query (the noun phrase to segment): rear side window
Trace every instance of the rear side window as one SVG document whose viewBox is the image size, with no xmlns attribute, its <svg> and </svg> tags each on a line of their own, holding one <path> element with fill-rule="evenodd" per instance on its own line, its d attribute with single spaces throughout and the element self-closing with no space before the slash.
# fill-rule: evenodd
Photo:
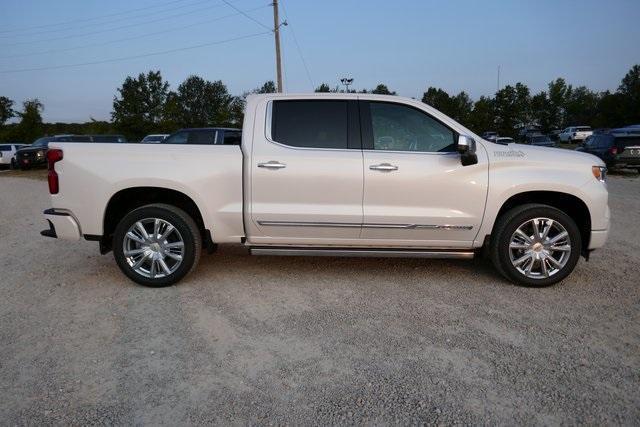
<svg viewBox="0 0 640 427">
<path fill-rule="evenodd" d="M 589 127 L 578 127 L 577 126 L 576 131 L 591 131 L 591 128 Z"/>
<path fill-rule="evenodd" d="M 0 151 L 11 151 L 11 145 L 0 145 Z"/>
<path fill-rule="evenodd" d="M 241 132 L 239 131 L 224 131 L 224 137 L 223 144 L 226 145 L 241 145 Z"/>
<path fill-rule="evenodd" d="M 271 136 L 273 140 L 279 143 L 295 147 L 330 149 L 348 149 L 348 101 L 319 100 L 305 101 L 290 100 L 292 101 L 273 101 L 272 108 L 272 121 Z"/>
</svg>

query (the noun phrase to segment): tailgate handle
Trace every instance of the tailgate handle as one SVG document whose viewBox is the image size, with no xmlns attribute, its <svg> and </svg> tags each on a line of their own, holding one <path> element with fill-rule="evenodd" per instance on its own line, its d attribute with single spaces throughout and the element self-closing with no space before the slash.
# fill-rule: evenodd
<svg viewBox="0 0 640 427">
<path fill-rule="evenodd" d="M 286 165 L 277 161 L 268 161 L 270 162 L 262 163 L 258 163 L 258 167 L 262 168 L 273 169 L 281 169 L 286 167 Z"/>
</svg>

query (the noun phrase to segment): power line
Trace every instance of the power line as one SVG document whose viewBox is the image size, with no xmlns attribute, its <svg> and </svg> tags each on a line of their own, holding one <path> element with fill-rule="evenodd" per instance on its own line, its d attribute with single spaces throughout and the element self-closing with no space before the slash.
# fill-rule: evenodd
<svg viewBox="0 0 640 427">
<path fill-rule="evenodd" d="M 54 66 L 39 67 L 18 69 L 0 70 L 0 74 L 6 74 L 23 72 L 51 70 L 77 67 L 115 62 L 119 62 L 141 58 L 161 55 L 183 51 L 190 50 L 242 40 L 260 36 L 263 35 L 270 34 L 271 30 L 263 32 L 250 34 L 233 38 L 211 42 L 160 51 L 143 54 L 95 61 L 71 64 L 65 64 Z"/>
<path fill-rule="evenodd" d="M 228 18 L 241 15 L 239 12 L 210 19 L 201 21 L 200 21 L 178 27 L 169 28 L 165 28 L 159 31 L 128 37 L 101 42 L 65 48 L 53 49 L 44 51 L 22 54 L 11 55 L 0 57 L 0 60 L 34 56 L 71 51 L 87 48 L 103 46 L 111 44 L 115 44 L 167 33 L 169 32 L 178 31 L 200 25 L 207 24 Z M 253 11 L 269 7 L 267 4 L 266 6 L 261 6 L 248 10 Z"/>
<path fill-rule="evenodd" d="M 217 8 L 222 6 L 222 4 L 216 4 L 216 5 L 198 9 L 178 14 L 163 17 L 141 23 L 134 23 L 91 32 L 76 34 L 53 38 L 47 38 L 45 41 L 49 42 L 93 35 L 97 34 L 108 33 L 119 30 L 164 21 L 212 9 Z M 33 40 L 27 41 L 18 42 L 7 45 L 1 46 L 2 48 L 38 42 L 37 40 Z"/>
<path fill-rule="evenodd" d="M 59 32 L 63 32 L 71 30 L 78 30 L 86 28 L 91 28 L 125 20 L 140 18 L 145 18 L 149 16 L 181 9 L 187 8 L 201 4 L 210 2 L 210 0 L 201 0 L 196 2 L 167 9 L 148 12 L 143 15 L 138 15 L 121 17 L 114 20 L 110 20 L 102 22 L 78 26 L 65 26 L 65 28 L 59 28 L 27 33 L 17 35 L 20 37 L 26 37 Z M 0 38 L 7 38 L 16 37 L 15 35 L 0 35 Z"/>
<path fill-rule="evenodd" d="M 79 22 L 83 22 L 97 20 L 108 17 L 112 17 L 139 11 L 147 10 L 168 5 L 183 2 L 187 0 L 175 0 L 164 3 L 158 4 L 151 6 L 141 8 L 133 9 L 116 13 L 85 18 L 73 20 L 54 23 L 46 24 L 19 29 L 1 30 L 0 33 L 3 33 L 27 31 L 34 29 L 46 28 L 54 26 L 58 26 L 71 24 Z"/>
<path fill-rule="evenodd" d="M 226 0 L 222 0 L 225 4 L 232 8 L 247 18 L 251 20 L 266 29 L 270 31 L 274 31 L 271 28 L 254 18 L 236 7 L 228 1 Z"/>
<path fill-rule="evenodd" d="M 289 20 L 283 0 L 280 0 L 285 18 L 285 22 L 286 21 L 290 30 L 299 55 L 304 67 L 308 79 L 311 85 L 311 89 L 315 91 L 315 86 L 308 67 L 300 46 L 290 21 Z"/>
</svg>

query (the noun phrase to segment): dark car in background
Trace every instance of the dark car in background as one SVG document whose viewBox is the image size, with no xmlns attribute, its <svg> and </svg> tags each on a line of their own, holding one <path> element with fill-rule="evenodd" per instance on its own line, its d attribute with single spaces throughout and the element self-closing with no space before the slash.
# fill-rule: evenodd
<svg viewBox="0 0 640 427">
<path fill-rule="evenodd" d="M 16 153 L 16 158 L 17 166 L 23 170 L 39 166 L 45 166 L 47 162 L 46 155 L 50 142 L 84 142 L 107 143 L 126 143 L 127 141 L 123 135 L 54 135 L 56 136 L 43 137 L 38 139 L 31 144 L 21 147 Z"/>
<path fill-rule="evenodd" d="M 640 129 L 635 133 L 624 132 L 616 133 L 615 129 L 607 133 L 593 134 L 585 140 L 585 141 L 577 150 L 592 154 L 598 157 L 604 161 L 608 168 L 621 167 L 633 168 L 640 172 Z"/>
<path fill-rule="evenodd" d="M 528 134 L 524 143 L 536 146 L 555 147 L 555 143 L 549 136 L 541 134 Z"/>
<path fill-rule="evenodd" d="M 223 145 L 240 145 L 242 133 L 241 129 L 229 128 L 216 127 L 212 128 L 190 128 L 182 129 L 170 135 L 160 142 L 160 144 L 200 144 Z"/>
</svg>

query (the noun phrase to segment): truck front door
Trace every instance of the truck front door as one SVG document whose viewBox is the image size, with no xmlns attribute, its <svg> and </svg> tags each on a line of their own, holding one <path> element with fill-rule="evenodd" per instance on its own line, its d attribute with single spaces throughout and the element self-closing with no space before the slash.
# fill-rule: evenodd
<svg viewBox="0 0 640 427">
<path fill-rule="evenodd" d="M 488 160 L 485 152 L 480 145 L 477 150 L 478 164 L 463 166 L 456 150 L 457 133 L 422 109 L 400 103 L 369 101 L 361 101 L 361 112 L 364 166 L 363 225 L 361 237 L 370 245 L 381 246 L 418 246 L 436 248 L 470 248 L 483 219 L 488 184 Z"/>
</svg>

